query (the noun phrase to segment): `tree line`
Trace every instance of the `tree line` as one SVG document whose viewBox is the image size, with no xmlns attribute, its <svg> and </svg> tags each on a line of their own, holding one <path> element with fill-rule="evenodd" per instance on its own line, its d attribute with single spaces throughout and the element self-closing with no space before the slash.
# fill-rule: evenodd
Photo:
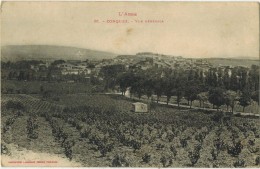
<svg viewBox="0 0 260 169">
<path fill-rule="evenodd" d="M 230 107 L 232 112 L 237 101 L 243 108 L 243 112 L 246 106 L 250 105 L 252 100 L 256 101 L 259 106 L 259 66 L 253 65 L 249 68 L 239 66 L 232 68 L 228 67 L 222 68 L 223 67 L 211 68 L 205 71 L 202 69 L 191 69 L 185 70 L 181 68 L 174 69 L 162 68 L 151 68 L 146 70 L 138 69 L 130 69 L 126 70 L 123 65 L 110 65 L 102 68 L 101 72 L 104 78 L 106 85 L 106 89 L 113 88 L 118 85 L 123 95 L 129 88 L 131 95 L 135 95 L 140 99 L 144 94 L 149 99 L 152 95 L 156 95 L 157 103 L 163 94 L 167 99 L 167 105 L 172 97 L 172 96 L 176 96 L 177 103 L 179 106 L 183 97 L 188 101 L 188 105 L 191 107 L 194 100 L 200 100 L 200 107 L 204 107 L 204 102 L 209 101 L 213 106 L 213 108 L 219 109 L 220 106 L 225 105 L 227 106 L 227 111 Z"/>
</svg>

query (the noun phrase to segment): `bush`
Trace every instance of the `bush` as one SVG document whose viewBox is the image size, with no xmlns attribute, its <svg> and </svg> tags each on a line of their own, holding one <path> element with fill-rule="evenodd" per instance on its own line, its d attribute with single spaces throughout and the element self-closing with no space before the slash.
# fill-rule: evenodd
<svg viewBox="0 0 260 169">
<path fill-rule="evenodd" d="M 201 144 L 203 142 L 204 136 L 203 137 L 202 133 L 199 133 L 195 135 L 195 140 L 199 141 Z"/>
<path fill-rule="evenodd" d="M 193 166 L 195 165 L 200 157 L 200 156 L 199 152 L 195 151 L 193 152 L 189 152 L 188 158 L 189 156 L 191 163 L 192 167 Z"/>
<path fill-rule="evenodd" d="M 164 145 L 159 143 L 160 144 L 156 144 L 157 150 L 162 150 L 165 146 Z"/>
<path fill-rule="evenodd" d="M 260 156 L 257 156 L 255 160 L 255 164 L 258 165 L 260 165 Z"/>
<path fill-rule="evenodd" d="M 222 139 L 218 138 L 215 140 L 214 141 L 214 146 L 216 149 L 216 150 L 220 151 L 221 150 L 225 150 L 225 148 L 224 141 Z"/>
<path fill-rule="evenodd" d="M 135 153 L 137 149 L 138 151 L 141 147 L 141 143 L 137 141 L 133 140 L 132 139 L 131 144 L 134 149 L 134 151 Z"/>
<path fill-rule="evenodd" d="M 1 154 L 7 154 L 5 155 L 9 154 L 10 154 L 10 153 L 6 145 L 2 143 L 1 144 Z"/>
<path fill-rule="evenodd" d="M 235 162 L 234 162 L 233 166 L 237 168 L 239 167 L 243 168 L 247 165 L 245 165 L 245 161 L 243 159 L 239 159 Z"/>
<path fill-rule="evenodd" d="M 228 149 L 227 148 L 228 154 L 229 154 L 234 157 L 237 157 L 241 152 L 243 147 L 241 143 L 239 142 L 237 143 L 233 146 L 229 146 L 227 147 Z"/>
<path fill-rule="evenodd" d="M 112 161 L 112 167 L 129 167 L 129 164 L 125 157 L 125 156 L 120 155 L 116 155 Z"/>
<path fill-rule="evenodd" d="M 187 146 L 187 140 L 185 139 L 180 139 L 180 143 L 183 149 L 184 148 Z"/>
<path fill-rule="evenodd" d="M 167 167 L 171 166 L 173 162 L 171 158 L 170 157 L 162 156 L 160 160 L 161 164 L 162 162 L 163 167 Z"/>
<path fill-rule="evenodd" d="M 150 155 L 147 153 L 145 153 L 142 157 L 143 162 L 148 163 L 149 163 L 151 159 L 151 155 Z"/>
<path fill-rule="evenodd" d="M 171 145 L 170 149 L 173 154 L 174 158 L 177 154 L 177 151 L 175 147 L 172 145 Z"/>
<path fill-rule="evenodd" d="M 99 150 L 101 154 L 101 157 L 103 157 L 109 152 L 111 152 L 114 147 L 113 144 L 100 144 L 98 147 Z"/>
<path fill-rule="evenodd" d="M 216 160 L 218 156 L 219 153 L 217 149 L 213 149 L 212 148 L 211 153 L 213 160 Z"/>
</svg>

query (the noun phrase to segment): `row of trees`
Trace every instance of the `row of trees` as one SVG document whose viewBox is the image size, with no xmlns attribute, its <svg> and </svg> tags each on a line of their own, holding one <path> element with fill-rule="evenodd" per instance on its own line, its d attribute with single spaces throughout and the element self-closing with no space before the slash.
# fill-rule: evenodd
<svg viewBox="0 0 260 169">
<path fill-rule="evenodd" d="M 206 100 L 213 104 L 217 109 L 222 105 L 226 105 L 228 110 L 230 106 L 232 112 L 237 100 L 241 106 L 245 107 L 249 105 L 252 99 L 259 103 L 259 66 L 254 65 L 250 68 L 236 67 L 232 69 L 228 68 L 223 69 L 219 68 L 212 68 L 207 71 L 203 71 L 199 69 L 184 70 L 180 68 L 176 69 L 165 69 L 153 68 L 146 70 L 130 70 L 126 71 L 121 65 L 116 65 L 104 67 L 102 71 L 105 79 L 107 88 L 112 88 L 118 85 L 123 95 L 130 88 L 130 93 L 135 95 L 140 98 L 145 94 L 149 99 L 153 94 L 157 96 L 157 102 L 163 94 L 167 97 L 167 104 L 168 104 L 172 96 L 176 96 L 178 105 L 184 96 L 188 101 L 188 103 L 191 107 L 194 100 L 199 100 L 201 108 Z"/>
</svg>

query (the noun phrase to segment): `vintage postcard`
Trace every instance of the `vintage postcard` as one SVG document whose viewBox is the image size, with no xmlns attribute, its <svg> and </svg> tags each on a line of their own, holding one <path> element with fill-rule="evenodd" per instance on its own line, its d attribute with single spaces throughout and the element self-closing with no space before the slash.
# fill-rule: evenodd
<svg viewBox="0 0 260 169">
<path fill-rule="evenodd" d="M 138 167 L 175 168 L 200 167 L 207 168 L 260 167 L 259 79 L 259 4 L 255 2 L 38 2 L 2 2 L 1 7 L 1 164 L 4 168 L 8 166 L 53 167 Z"/>
</svg>

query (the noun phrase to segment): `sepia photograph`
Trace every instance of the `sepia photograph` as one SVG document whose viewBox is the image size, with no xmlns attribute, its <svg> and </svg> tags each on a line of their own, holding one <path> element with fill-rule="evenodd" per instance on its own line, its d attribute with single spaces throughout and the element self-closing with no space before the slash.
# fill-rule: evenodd
<svg viewBox="0 0 260 169">
<path fill-rule="evenodd" d="M 49 2 L 45 1 L 1 1 L 1 167 L 92 167 L 189 168 L 260 168 L 260 147 L 259 78 L 260 74 L 259 63 L 259 13 L 259 2 L 140 2 L 120 1 L 116 2 L 64 1 Z"/>
</svg>

